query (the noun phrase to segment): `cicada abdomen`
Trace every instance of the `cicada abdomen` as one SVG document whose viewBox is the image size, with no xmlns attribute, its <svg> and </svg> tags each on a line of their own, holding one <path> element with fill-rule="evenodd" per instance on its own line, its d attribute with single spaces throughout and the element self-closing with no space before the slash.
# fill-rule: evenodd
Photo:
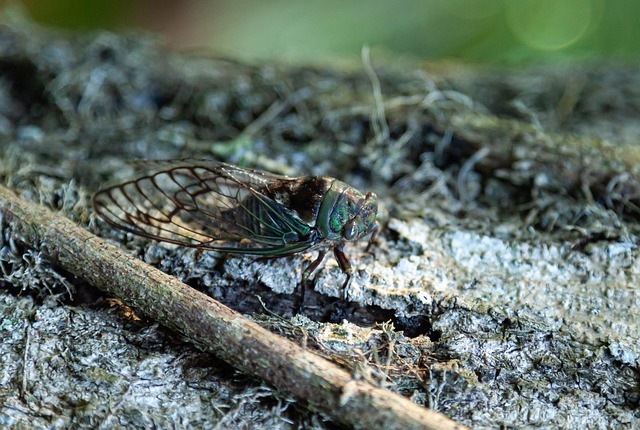
<svg viewBox="0 0 640 430">
<path fill-rule="evenodd" d="M 304 301 L 304 291 L 308 280 L 321 263 L 328 249 L 332 248 L 340 267 L 347 275 L 343 291 L 350 279 L 352 268 L 343 250 L 345 242 L 359 239 L 376 231 L 377 199 L 374 193 L 363 194 L 337 179 L 317 176 L 292 178 L 209 160 L 185 160 L 180 161 L 154 162 L 155 170 L 143 176 L 100 191 L 94 196 L 94 207 L 99 216 L 112 225 L 135 234 L 179 245 L 234 254 L 243 254 L 276 257 L 285 256 L 317 248 L 320 255 L 303 271 L 300 302 Z"/>
</svg>

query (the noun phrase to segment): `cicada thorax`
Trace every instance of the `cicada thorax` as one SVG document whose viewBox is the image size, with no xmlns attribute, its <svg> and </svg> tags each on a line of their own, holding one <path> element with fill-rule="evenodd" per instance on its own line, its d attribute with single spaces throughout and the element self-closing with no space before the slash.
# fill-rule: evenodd
<svg viewBox="0 0 640 430">
<path fill-rule="evenodd" d="M 327 191 L 318 212 L 317 223 L 317 228 L 324 239 L 335 241 L 344 240 L 344 236 L 343 231 L 345 226 L 357 211 L 355 204 L 350 197 L 352 188 L 344 182 L 334 180 L 330 187 Z"/>
<path fill-rule="evenodd" d="M 291 210 L 299 219 L 307 224 L 311 227 L 315 227 L 319 210 L 326 195 L 335 180 L 334 178 L 317 176 L 304 177 L 280 180 L 268 187 L 265 194 L 283 206 Z"/>
<path fill-rule="evenodd" d="M 332 241 L 355 240 L 371 232 L 375 225 L 375 217 L 377 213 L 377 204 L 375 195 L 371 194 L 364 195 L 346 183 L 330 177 L 312 176 L 283 181 L 270 189 L 273 198 L 284 206 L 293 209 L 299 218 L 317 231 L 319 239 Z"/>
</svg>

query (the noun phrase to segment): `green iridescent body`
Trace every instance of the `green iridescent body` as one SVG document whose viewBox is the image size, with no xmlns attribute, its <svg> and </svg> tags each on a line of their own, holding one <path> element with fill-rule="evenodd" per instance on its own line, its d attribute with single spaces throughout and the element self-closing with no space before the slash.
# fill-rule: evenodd
<svg viewBox="0 0 640 430">
<path fill-rule="evenodd" d="M 320 254 L 302 273 L 301 303 L 309 279 L 321 263 L 328 249 L 332 249 L 340 267 L 348 275 L 342 289 L 344 294 L 352 273 L 352 268 L 343 250 L 344 244 L 371 234 L 370 245 L 377 230 L 377 199 L 374 193 L 363 194 L 345 183 L 331 177 L 315 176 L 292 178 L 209 160 L 185 160 L 149 163 L 153 170 L 141 177 L 100 191 L 94 196 L 94 209 L 104 220 L 124 230 L 146 237 L 179 245 L 229 253 L 277 257 L 318 249 Z"/>
</svg>

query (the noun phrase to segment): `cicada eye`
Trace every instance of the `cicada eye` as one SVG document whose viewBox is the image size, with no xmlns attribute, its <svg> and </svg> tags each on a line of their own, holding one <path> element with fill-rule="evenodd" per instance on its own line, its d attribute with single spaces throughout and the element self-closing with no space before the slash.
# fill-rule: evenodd
<svg viewBox="0 0 640 430">
<path fill-rule="evenodd" d="M 357 225 L 354 219 L 348 222 L 348 223 L 344 225 L 343 230 L 343 235 L 344 239 L 348 240 L 352 240 L 357 237 L 358 231 Z"/>
</svg>

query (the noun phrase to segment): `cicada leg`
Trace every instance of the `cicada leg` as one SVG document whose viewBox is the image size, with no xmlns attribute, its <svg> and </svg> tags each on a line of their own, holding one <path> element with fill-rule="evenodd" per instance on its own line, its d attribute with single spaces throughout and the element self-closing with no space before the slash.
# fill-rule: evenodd
<svg viewBox="0 0 640 430">
<path fill-rule="evenodd" d="M 303 308 L 306 289 L 307 284 L 310 278 L 324 259 L 326 254 L 326 250 L 320 250 L 317 258 L 305 268 L 302 275 L 301 288 L 298 305 L 296 307 L 297 313 L 301 313 Z"/>
<path fill-rule="evenodd" d="M 352 276 L 353 272 L 353 268 L 350 263 L 343 250 L 343 244 L 339 244 L 333 247 L 335 257 L 343 273 L 345 273 L 347 277 L 345 281 L 342 286 L 342 299 L 346 301 L 348 298 L 348 293 L 347 288 Z"/>
<path fill-rule="evenodd" d="M 367 245 L 365 249 L 365 252 L 370 253 L 370 249 L 372 246 L 375 239 L 376 238 L 380 228 L 378 222 L 376 222 L 371 234 Z"/>
</svg>

